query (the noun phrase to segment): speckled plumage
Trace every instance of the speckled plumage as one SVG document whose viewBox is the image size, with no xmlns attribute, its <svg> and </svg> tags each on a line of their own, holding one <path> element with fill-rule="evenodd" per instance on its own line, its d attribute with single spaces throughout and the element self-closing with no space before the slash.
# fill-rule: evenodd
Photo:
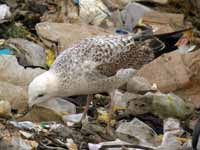
<svg viewBox="0 0 200 150">
<path fill-rule="evenodd" d="M 92 94 L 102 92 L 110 92 L 115 89 L 124 84 L 124 81 L 132 74 L 130 70 L 123 71 L 123 69 L 132 68 L 138 69 L 138 68 L 154 59 L 154 54 L 153 50 L 150 46 L 155 39 L 150 38 L 142 41 L 138 40 L 136 41 L 134 36 L 128 36 L 114 35 L 110 36 L 99 36 L 85 39 L 78 42 L 71 47 L 62 52 L 56 59 L 49 71 L 49 79 L 53 79 L 51 84 L 47 81 L 41 81 L 48 77 L 46 75 L 42 75 L 33 81 L 32 85 L 30 85 L 29 90 L 32 98 L 30 99 L 36 98 L 39 93 L 47 93 L 53 96 L 68 96 L 77 95 Z M 57 90 L 50 89 L 48 93 L 48 87 L 49 89 L 52 83 L 52 87 L 55 82 Z M 39 90 L 39 86 L 43 86 L 43 90 Z M 43 84 L 38 82 L 44 82 Z M 45 87 L 44 84 L 48 84 Z"/>
<path fill-rule="evenodd" d="M 81 76 L 86 79 L 87 79 L 88 83 L 97 80 L 106 79 L 106 77 L 114 76 L 119 69 L 124 68 L 122 69 L 129 68 L 133 68 L 137 69 L 143 65 L 153 60 L 154 56 L 153 50 L 149 47 L 149 43 L 151 39 L 149 40 L 135 42 L 133 36 L 127 36 L 115 35 L 117 36 L 111 35 L 113 36 L 99 36 L 85 39 L 72 46 L 72 47 L 65 50 L 56 60 L 50 69 L 52 71 L 56 73 L 60 80 L 62 90 L 63 89 L 69 89 L 76 84 L 81 84 L 80 80 Z M 81 85 L 76 88 L 81 91 Z"/>
</svg>

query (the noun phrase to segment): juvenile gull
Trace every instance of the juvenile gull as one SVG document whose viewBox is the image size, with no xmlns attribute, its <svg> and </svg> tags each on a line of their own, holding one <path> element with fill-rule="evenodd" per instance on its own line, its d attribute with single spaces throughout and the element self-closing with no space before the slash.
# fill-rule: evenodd
<svg viewBox="0 0 200 150">
<path fill-rule="evenodd" d="M 134 73 L 133 69 L 129 69 L 131 68 L 138 69 L 143 65 L 150 62 L 154 59 L 154 51 L 151 46 L 155 43 L 160 41 L 154 38 L 149 38 L 142 40 L 131 35 L 111 35 L 107 36 L 100 36 L 89 38 L 82 40 L 76 44 L 62 52 L 57 58 L 49 70 L 42 74 L 38 76 L 30 83 L 28 91 L 29 97 L 29 105 L 30 107 L 35 104 L 49 99 L 53 97 L 59 97 L 79 95 L 86 95 L 106 92 L 110 94 L 116 89 L 123 85 Z"/>
</svg>

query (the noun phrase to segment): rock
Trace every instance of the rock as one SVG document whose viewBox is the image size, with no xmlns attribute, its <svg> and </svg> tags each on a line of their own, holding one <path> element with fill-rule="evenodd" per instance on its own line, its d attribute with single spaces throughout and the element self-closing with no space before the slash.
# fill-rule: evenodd
<svg viewBox="0 0 200 150">
<path fill-rule="evenodd" d="M 44 22 L 36 25 L 36 30 L 38 35 L 45 45 L 51 48 L 52 47 L 58 46 L 57 48 L 59 52 L 63 51 L 65 48 L 70 47 L 73 43 L 77 42 L 82 39 L 89 37 L 100 35 L 104 35 L 113 34 L 111 31 L 105 30 L 104 29 L 93 26 L 81 24 L 76 24 L 58 23 L 54 23 Z"/>
<path fill-rule="evenodd" d="M 71 103 L 66 100 L 59 98 L 55 98 L 57 99 L 51 99 L 47 101 L 36 105 L 32 107 L 31 111 L 23 117 L 18 120 L 27 120 L 35 122 L 48 121 L 58 121 L 63 122 L 62 119 L 63 116 L 68 114 L 72 114 L 76 113 L 76 109 L 75 105 Z"/>
<path fill-rule="evenodd" d="M 133 77 L 128 81 L 127 86 L 127 92 L 140 93 L 144 93 L 152 90 L 151 85 L 145 78 L 139 76 L 135 76 Z"/>
<path fill-rule="evenodd" d="M 136 73 L 140 76 L 142 76 L 148 80 L 151 84 L 156 83 L 160 91 L 165 93 L 170 92 L 174 92 L 179 96 L 187 100 L 192 102 L 198 109 L 200 106 L 200 102 L 199 98 L 200 94 L 200 84 L 199 86 L 200 78 L 199 79 L 200 71 L 200 50 L 197 50 L 197 51 L 185 54 L 179 54 L 181 53 L 175 51 L 161 56 L 150 63 L 146 65 L 145 65 Z"/>
<path fill-rule="evenodd" d="M 9 102 L 7 101 L 5 101 L 1 100 L 0 103 L 0 116 L 3 117 L 10 117 L 11 115 L 11 107 Z"/>
<path fill-rule="evenodd" d="M 35 66 L 46 67 L 46 63 L 45 50 L 40 46 L 39 45 L 27 40 L 19 38 L 12 38 L 14 39 L 9 39 L 7 42 L 8 45 L 16 50 L 15 54 L 18 59 L 19 64 L 25 66 Z"/>
<path fill-rule="evenodd" d="M 18 113 L 21 113 L 27 110 L 28 106 L 27 101 L 28 101 L 27 88 L 28 84 L 38 75 L 44 72 L 44 70 L 40 69 L 31 69 L 29 68 L 25 69 L 21 66 L 18 63 L 16 57 L 9 55 L 4 55 L 0 56 L 0 73 L 1 71 L 0 78 L 0 99 L 2 99 L 9 102 L 11 106 L 11 108 L 18 111 Z"/>
<path fill-rule="evenodd" d="M 127 142 L 133 143 L 134 141 L 134 144 L 137 140 L 139 144 L 142 145 L 156 146 L 157 144 L 156 142 L 158 137 L 155 131 L 147 125 L 141 121 L 136 118 L 135 118 L 130 122 L 125 122 L 120 124 L 116 131 L 117 135 L 118 133 L 118 138 Z"/>
</svg>

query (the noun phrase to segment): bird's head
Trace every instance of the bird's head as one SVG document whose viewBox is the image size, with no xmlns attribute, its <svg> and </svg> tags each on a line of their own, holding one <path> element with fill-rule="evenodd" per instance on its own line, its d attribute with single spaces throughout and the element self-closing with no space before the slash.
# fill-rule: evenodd
<svg viewBox="0 0 200 150">
<path fill-rule="evenodd" d="M 56 92 L 58 91 L 58 81 L 56 77 L 52 72 L 48 71 L 46 71 L 46 72 L 36 77 L 30 84 L 28 88 L 28 95 L 29 99 L 28 101 L 29 107 L 31 107 L 35 104 L 40 103 L 49 99 L 52 97 L 54 97 Z"/>
</svg>

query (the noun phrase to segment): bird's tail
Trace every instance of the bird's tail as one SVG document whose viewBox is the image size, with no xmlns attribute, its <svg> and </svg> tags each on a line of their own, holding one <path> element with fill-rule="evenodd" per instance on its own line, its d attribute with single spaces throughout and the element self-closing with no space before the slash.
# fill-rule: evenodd
<svg viewBox="0 0 200 150">
<path fill-rule="evenodd" d="M 163 54 L 163 53 L 167 53 L 178 49 L 177 42 L 184 36 L 189 40 L 187 41 L 191 41 L 192 39 L 192 35 L 194 35 L 190 33 L 192 33 L 192 28 L 187 28 L 189 29 L 185 29 L 178 31 L 170 33 L 164 34 L 155 35 L 155 37 L 159 39 L 160 41 L 164 43 L 165 47 L 164 48 L 160 50 L 158 48 L 155 52 L 154 50 L 156 57 L 157 57 Z"/>
<path fill-rule="evenodd" d="M 163 54 L 163 53 L 167 53 L 173 51 L 178 49 L 176 48 L 178 48 L 176 43 L 185 35 L 186 35 L 188 39 L 193 37 L 189 37 L 193 34 L 188 34 L 188 32 L 192 32 L 192 28 L 185 29 L 178 31 L 170 33 L 154 35 L 151 28 L 148 29 L 144 31 L 143 31 L 137 35 L 133 35 L 132 37 L 134 41 L 140 42 L 145 41 L 149 41 L 144 43 L 148 43 L 148 46 L 154 51 L 155 57 L 157 57 Z"/>
</svg>

